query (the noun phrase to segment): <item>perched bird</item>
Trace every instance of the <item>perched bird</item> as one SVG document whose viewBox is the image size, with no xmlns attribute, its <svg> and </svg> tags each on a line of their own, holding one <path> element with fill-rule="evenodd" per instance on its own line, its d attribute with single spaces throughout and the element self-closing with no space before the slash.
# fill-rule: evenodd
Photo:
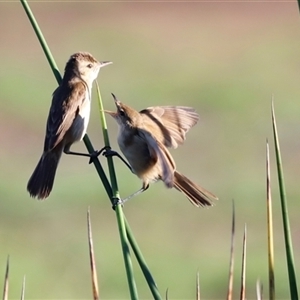
<svg viewBox="0 0 300 300">
<path fill-rule="evenodd" d="M 168 188 L 174 187 L 185 194 L 194 206 L 208 206 L 212 205 L 212 200 L 218 199 L 215 195 L 194 183 L 184 175 L 177 171 L 175 163 L 167 147 L 176 148 L 184 142 L 187 131 L 198 122 L 199 117 L 193 108 L 182 106 L 163 106 L 151 107 L 144 109 L 139 112 L 121 102 L 112 94 L 117 108 L 117 112 L 104 111 L 111 115 L 117 122 L 119 126 L 118 141 L 119 147 L 129 163 L 129 165 L 117 152 L 110 150 L 106 150 L 104 156 L 109 156 L 118 155 L 142 181 L 142 188 L 127 198 L 123 200 L 123 202 L 147 189 L 150 183 L 161 179 Z"/>
<path fill-rule="evenodd" d="M 48 197 L 52 189 L 56 171 L 62 153 L 87 156 L 91 156 L 88 154 L 69 151 L 73 143 L 81 140 L 86 132 L 89 120 L 91 101 L 91 92 L 93 81 L 97 78 L 100 68 L 112 62 L 99 62 L 90 54 L 86 52 L 79 52 L 72 55 L 66 64 L 63 78 L 61 83 L 54 92 L 46 126 L 46 134 L 44 144 L 44 151 L 27 185 L 27 189 L 31 196 L 40 199 Z"/>
</svg>

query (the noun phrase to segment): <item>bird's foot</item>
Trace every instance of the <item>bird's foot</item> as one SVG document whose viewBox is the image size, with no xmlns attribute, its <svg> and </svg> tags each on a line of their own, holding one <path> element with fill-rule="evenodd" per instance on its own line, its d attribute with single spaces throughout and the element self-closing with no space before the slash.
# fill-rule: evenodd
<svg viewBox="0 0 300 300">
<path fill-rule="evenodd" d="M 112 197 L 112 209 L 115 210 L 117 206 L 117 205 L 121 205 L 123 208 L 124 202 L 124 201 L 118 197 Z"/>
<path fill-rule="evenodd" d="M 95 150 L 94 152 L 90 153 L 90 157 L 89 164 L 91 164 L 95 158 L 96 158 L 103 153 L 104 154 L 102 155 L 106 155 L 104 153 L 106 153 L 106 151 L 110 151 L 111 149 L 111 147 L 109 146 L 104 146 L 103 148 L 99 150 Z"/>
</svg>

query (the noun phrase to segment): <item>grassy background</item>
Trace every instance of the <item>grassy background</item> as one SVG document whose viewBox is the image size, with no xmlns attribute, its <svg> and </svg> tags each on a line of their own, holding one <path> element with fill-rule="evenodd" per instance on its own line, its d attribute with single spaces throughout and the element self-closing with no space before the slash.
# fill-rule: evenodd
<svg viewBox="0 0 300 300">
<path fill-rule="evenodd" d="M 162 293 L 168 288 L 170 299 L 194 299 L 195 273 L 199 269 L 203 299 L 225 298 L 229 258 L 232 199 L 235 199 L 237 220 L 235 297 L 238 293 L 243 226 L 247 222 L 248 232 L 247 299 L 254 299 L 256 278 L 262 279 L 267 294 L 267 260 L 265 190 L 265 139 L 272 140 L 270 116 L 270 99 L 274 95 L 287 189 L 296 262 L 299 270 L 300 245 L 298 216 L 299 212 L 300 141 L 299 112 L 299 16 L 296 2 L 265 3 L 127 3 L 38 2 L 31 5 L 61 72 L 70 54 L 79 51 L 89 51 L 100 60 L 112 60 L 114 64 L 100 71 L 99 82 L 106 109 L 115 108 L 109 92 L 113 92 L 124 102 L 138 109 L 156 105 L 180 104 L 194 106 L 202 117 L 198 125 L 189 132 L 185 145 L 172 152 L 177 162 L 178 169 L 192 179 L 220 197 L 216 207 L 208 209 L 195 209 L 178 191 L 166 190 L 161 183 L 153 185 L 148 191 L 125 206 L 125 213 Z M 41 154 L 45 129 L 45 121 L 56 82 L 22 7 L 18 2 L 1 2 L 0 9 L 1 70 L 0 75 L 0 155 L 0 270 L 4 273 L 7 254 L 11 256 L 10 298 L 19 297 L 23 274 L 27 279 L 26 299 L 86 299 L 91 297 L 86 227 L 86 211 L 90 205 L 99 276 L 101 297 L 109 299 L 128 298 L 128 291 L 114 214 L 94 169 L 84 158 L 63 156 L 57 174 L 54 189 L 49 199 L 43 202 L 30 199 L 26 191 L 26 184 Z M 278 299 L 289 298 L 278 193 L 274 169 L 272 173 L 275 222 L 276 287 Z M 125 166 L 115 161 L 121 194 L 125 196 L 140 188 L 140 181 L 129 173 Z M 88 133 L 95 147 L 99 149 L 103 146 L 97 104 L 94 100 Z M 151 297 L 140 272 L 136 266 L 136 276 L 140 297 L 145 299 Z M 116 139 L 117 127 L 113 120 L 108 119 L 112 147 L 117 149 Z M 79 151 L 85 149 L 82 142 L 73 148 Z"/>
</svg>

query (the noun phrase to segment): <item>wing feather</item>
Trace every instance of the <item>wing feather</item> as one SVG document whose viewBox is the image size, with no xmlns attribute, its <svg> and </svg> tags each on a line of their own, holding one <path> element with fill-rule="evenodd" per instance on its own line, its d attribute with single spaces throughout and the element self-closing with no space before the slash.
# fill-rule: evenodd
<svg viewBox="0 0 300 300">
<path fill-rule="evenodd" d="M 151 128 L 156 131 L 157 140 L 167 147 L 171 147 L 176 148 L 184 142 L 186 133 L 198 122 L 199 116 L 193 108 L 184 106 L 159 106 L 155 107 L 150 107 L 139 112 L 144 116 L 143 121 Z"/>
<path fill-rule="evenodd" d="M 164 183 L 169 187 L 173 186 L 174 177 L 175 163 L 171 155 L 164 145 L 157 140 L 148 130 L 145 130 L 141 129 L 140 131 L 139 129 L 139 134 L 146 142 L 151 157 L 156 160 L 159 160 L 161 164 L 162 171 L 161 178 Z"/>
<path fill-rule="evenodd" d="M 74 120 L 78 113 L 79 107 L 85 99 L 86 91 L 86 86 L 84 82 L 80 81 L 75 83 L 62 86 L 59 86 L 54 92 L 51 106 L 48 117 L 46 130 L 46 134 L 44 146 L 44 151 L 48 151 L 54 148 L 61 142 L 65 135 L 72 125 Z"/>
</svg>

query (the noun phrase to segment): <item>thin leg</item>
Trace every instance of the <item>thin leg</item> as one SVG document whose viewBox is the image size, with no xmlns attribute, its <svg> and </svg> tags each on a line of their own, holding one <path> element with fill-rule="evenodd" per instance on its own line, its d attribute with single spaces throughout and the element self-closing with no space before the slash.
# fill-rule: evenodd
<svg viewBox="0 0 300 300">
<path fill-rule="evenodd" d="M 106 157 L 111 156 L 109 157 L 115 156 L 119 158 L 130 170 L 133 173 L 132 167 L 130 166 L 128 162 L 126 162 L 124 158 L 117 152 L 110 149 L 103 149 L 106 151 L 102 154 Z"/>
<path fill-rule="evenodd" d="M 113 209 L 115 210 L 116 205 L 122 205 L 129 200 L 134 197 L 140 194 L 145 191 L 149 188 L 149 184 L 144 187 L 144 186 L 137 191 L 125 198 L 124 199 L 116 198 L 112 199 L 114 200 L 113 205 Z"/>
<path fill-rule="evenodd" d="M 108 149 L 110 149 L 110 147 L 106 147 L 106 146 L 104 147 L 98 151 L 94 151 L 93 153 L 82 153 L 78 152 L 70 151 L 69 148 L 66 148 L 63 150 L 65 154 L 72 155 L 88 157 L 90 158 L 89 164 L 92 163 L 93 159 L 94 158 L 98 157 L 102 152 Z"/>
<path fill-rule="evenodd" d="M 127 197 L 123 199 L 121 199 L 122 201 L 122 203 L 124 203 L 131 199 L 132 198 L 142 193 L 146 190 L 148 189 L 149 186 L 147 186 L 147 188 L 141 187 L 143 188 L 141 188 L 137 191 Z"/>
<path fill-rule="evenodd" d="M 91 157 L 91 154 L 87 153 L 83 153 L 75 152 L 65 149 L 64 148 L 64 153 L 68 155 L 74 155 L 78 156 Z"/>
</svg>

